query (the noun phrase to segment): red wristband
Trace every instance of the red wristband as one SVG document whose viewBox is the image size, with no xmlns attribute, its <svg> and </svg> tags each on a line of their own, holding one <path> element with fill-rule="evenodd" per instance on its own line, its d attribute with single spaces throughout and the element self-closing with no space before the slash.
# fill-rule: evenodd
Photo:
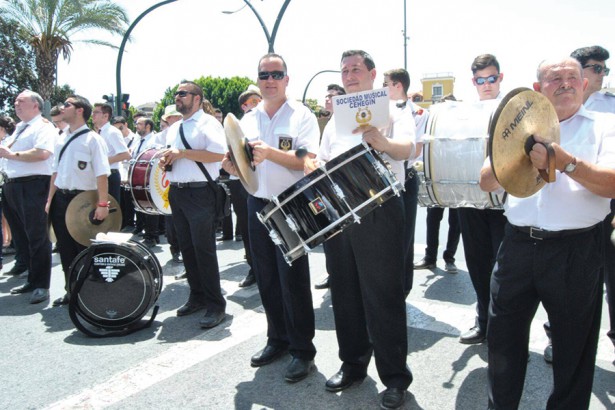
<svg viewBox="0 0 615 410">
<path fill-rule="evenodd" d="M 109 207 L 109 203 L 107 202 L 100 202 L 96 205 L 99 207 Z"/>
</svg>

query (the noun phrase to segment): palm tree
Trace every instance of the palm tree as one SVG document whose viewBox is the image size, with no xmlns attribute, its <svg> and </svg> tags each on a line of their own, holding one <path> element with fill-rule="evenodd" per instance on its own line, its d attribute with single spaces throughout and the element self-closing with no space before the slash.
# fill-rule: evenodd
<svg viewBox="0 0 615 410">
<path fill-rule="evenodd" d="M 103 30 L 123 37 L 128 22 L 128 18 L 125 9 L 109 0 L 5 0 L 0 2 L 0 19 L 15 22 L 18 27 L 18 35 L 32 47 L 35 55 L 35 63 L 39 86 L 38 91 L 44 100 L 49 100 L 52 93 L 54 81 L 56 76 L 58 58 L 61 53 L 64 59 L 69 60 L 73 49 L 73 42 L 82 42 L 99 45 L 114 47 L 110 42 L 94 39 L 74 39 L 75 35 L 91 29 Z"/>
</svg>

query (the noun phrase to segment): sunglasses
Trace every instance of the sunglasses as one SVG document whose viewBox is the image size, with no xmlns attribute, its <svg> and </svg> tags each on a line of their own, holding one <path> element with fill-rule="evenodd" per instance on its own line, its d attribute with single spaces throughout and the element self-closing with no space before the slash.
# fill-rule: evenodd
<svg viewBox="0 0 615 410">
<path fill-rule="evenodd" d="M 179 91 L 177 91 L 174 93 L 174 97 L 179 97 L 183 98 L 190 94 L 192 95 L 196 95 L 195 93 L 183 90 Z"/>
<path fill-rule="evenodd" d="M 258 76 L 259 80 L 268 80 L 270 76 L 275 80 L 282 80 L 286 75 L 287 74 L 283 71 L 262 71 L 258 73 Z"/>
<path fill-rule="evenodd" d="M 594 73 L 597 74 L 601 74 L 604 70 L 605 76 L 608 76 L 610 72 L 610 69 L 606 67 L 599 64 L 590 64 L 588 65 L 584 65 L 583 68 L 592 68 Z"/>
<path fill-rule="evenodd" d="M 499 73 L 498 75 L 493 75 L 486 77 L 478 77 L 474 79 L 475 83 L 478 85 L 484 85 L 487 81 L 489 84 L 493 84 L 498 81 L 499 77 Z"/>
<path fill-rule="evenodd" d="M 67 101 L 66 102 L 65 101 L 63 105 L 66 109 L 67 108 L 71 106 L 75 106 L 74 104 L 68 101 Z"/>
</svg>

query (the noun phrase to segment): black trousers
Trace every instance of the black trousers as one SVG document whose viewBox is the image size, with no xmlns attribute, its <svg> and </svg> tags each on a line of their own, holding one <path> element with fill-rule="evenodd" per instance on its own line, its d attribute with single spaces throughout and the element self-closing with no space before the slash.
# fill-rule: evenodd
<svg viewBox="0 0 615 410">
<path fill-rule="evenodd" d="M 247 200 L 248 194 L 247 192 L 239 180 L 229 180 L 227 184 L 231 192 L 231 201 L 233 209 L 237 218 L 237 226 L 236 231 L 241 234 L 246 254 L 247 262 L 252 270 L 252 258 L 250 252 L 250 243 L 248 225 L 248 215 Z"/>
<path fill-rule="evenodd" d="M 613 232 L 613 227 L 611 223 L 615 215 L 615 200 L 611 200 L 611 212 L 605 219 L 603 225 L 605 253 L 604 278 L 606 288 L 610 326 L 607 335 L 615 346 L 615 247 L 611 240 L 611 236 Z"/>
<path fill-rule="evenodd" d="M 437 207 L 427 208 L 426 227 L 426 237 L 427 246 L 425 250 L 425 259 L 430 262 L 436 262 L 437 258 L 439 243 L 439 236 L 440 224 L 443 218 L 444 208 Z M 455 263 L 455 256 L 460 238 L 460 228 L 458 210 L 453 208 L 448 208 L 448 223 L 449 227 L 447 239 L 446 248 L 443 254 L 443 259 L 447 262 Z"/>
<path fill-rule="evenodd" d="M 51 220 L 57 240 L 57 247 L 60 257 L 65 277 L 65 288 L 67 292 L 69 291 L 70 273 L 70 266 L 75 257 L 86 248 L 74 240 L 70 234 L 67 228 L 65 219 L 66 215 L 66 211 L 70 202 L 78 193 L 64 193 L 58 190 L 53 197 L 50 208 L 50 216 Z"/>
<path fill-rule="evenodd" d="M 412 381 L 412 376 L 406 362 L 408 348 L 405 298 L 404 291 L 404 245 L 403 240 L 405 219 L 403 200 L 399 197 L 393 197 L 371 213 L 363 217 L 360 224 L 353 224 L 341 233 L 329 239 L 325 249 L 330 279 L 330 287 L 340 358 L 343 363 L 341 368 L 345 373 L 358 377 L 365 375 L 373 351 L 380 380 L 386 387 L 406 389 Z"/>
<path fill-rule="evenodd" d="M 5 216 L 10 227 L 14 242 L 21 253 L 29 271 L 28 280 L 35 288 L 49 289 L 51 273 L 51 245 L 48 233 L 47 215 L 45 211 L 45 207 L 49 190 L 50 176 L 40 175 L 24 182 L 7 182 L 3 187 L 3 204 Z"/>
<path fill-rule="evenodd" d="M 120 174 L 118 170 L 111 170 L 111 173 L 108 178 L 108 193 L 114 197 L 119 204 L 121 201 L 121 178 Z"/>
<path fill-rule="evenodd" d="M 219 269 L 216 251 L 215 232 L 215 201 L 212 189 L 208 186 L 197 188 L 179 188 L 172 185 L 169 191 L 169 199 L 173 212 L 173 222 L 176 228 L 178 242 L 183 258 L 190 290 L 189 301 L 205 304 L 209 312 L 225 312 L 226 303 L 221 290 Z"/>
<path fill-rule="evenodd" d="M 267 229 L 257 218 L 257 213 L 263 209 L 267 202 L 249 195 L 248 200 L 248 227 L 253 258 L 252 262 L 256 280 L 267 319 L 267 344 L 273 346 L 288 346 L 290 354 L 294 357 L 306 360 L 311 360 L 315 357 L 316 349 L 312 341 L 315 334 L 315 322 L 311 292 L 308 257 L 303 256 L 295 260 L 291 267 L 287 264 L 279 247 L 274 244 Z"/>
<path fill-rule="evenodd" d="M 404 273 L 405 271 L 404 284 L 404 291 L 406 295 L 409 294 L 413 286 L 414 268 L 414 252 L 415 232 L 416 218 L 418 203 L 418 196 L 419 182 L 416 171 L 412 166 L 407 172 L 405 184 L 405 190 L 402 194 L 404 205 L 405 220 L 406 218 L 404 237 L 403 236 L 405 254 Z"/>
<path fill-rule="evenodd" d="M 122 212 L 122 228 L 129 226 L 134 226 L 135 224 L 134 217 L 135 219 L 135 209 L 132 194 L 130 188 L 125 186 L 121 188 L 121 199 L 120 204 Z"/>
<path fill-rule="evenodd" d="M 495 409 L 517 409 L 522 393 L 527 365 L 530 325 L 540 302 L 544 305 L 550 321 L 553 347 L 553 390 L 547 402 L 546 409 L 587 409 L 590 401 L 600 325 L 603 283 L 602 274 L 602 230 L 600 224 L 590 231 L 557 239 L 534 240 L 527 234 L 518 231 L 508 224 L 505 237 L 499 250 L 491 284 L 491 301 L 487 331 L 488 345 L 489 407 Z"/>
<path fill-rule="evenodd" d="M 164 215 L 165 225 L 165 229 L 166 233 L 167 241 L 170 246 L 170 251 L 172 255 L 180 252 L 179 245 L 177 239 L 177 234 L 176 229 L 174 225 L 172 215 Z"/>
<path fill-rule="evenodd" d="M 504 228 L 507 221 L 503 210 L 482 210 L 471 208 L 458 208 L 458 212 L 466 262 L 470 277 L 477 296 L 477 315 L 476 324 L 482 332 L 486 332 L 490 297 L 490 286 L 491 276 L 496 256 L 504 234 Z"/>
</svg>

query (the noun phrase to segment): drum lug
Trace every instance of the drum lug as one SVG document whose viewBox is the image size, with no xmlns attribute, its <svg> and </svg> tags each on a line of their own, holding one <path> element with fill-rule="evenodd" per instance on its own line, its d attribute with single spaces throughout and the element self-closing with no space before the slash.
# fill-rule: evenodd
<svg viewBox="0 0 615 410">
<path fill-rule="evenodd" d="M 289 215 L 288 215 L 285 220 L 290 229 L 294 232 L 297 232 L 298 230 L 298 226 L 294 219 Z"/>
<path fill-rule="evenodd" d="M 333 189 L 338 197 L 339 198 L 343 200 L 346 197 L 343 191 L 339 186 L 338 184 L 333 183 L 332 185 Z"/>
<path fill-rule="evenodd" d="M 273 229 L 269 231 L 269 235 L 272 240 L 272 241 L 274 244 L 274 245 L 278 246 L 282 245 L 282 242 L 278 234 L 275 230 L 273 230 Z"/>
</svg>

